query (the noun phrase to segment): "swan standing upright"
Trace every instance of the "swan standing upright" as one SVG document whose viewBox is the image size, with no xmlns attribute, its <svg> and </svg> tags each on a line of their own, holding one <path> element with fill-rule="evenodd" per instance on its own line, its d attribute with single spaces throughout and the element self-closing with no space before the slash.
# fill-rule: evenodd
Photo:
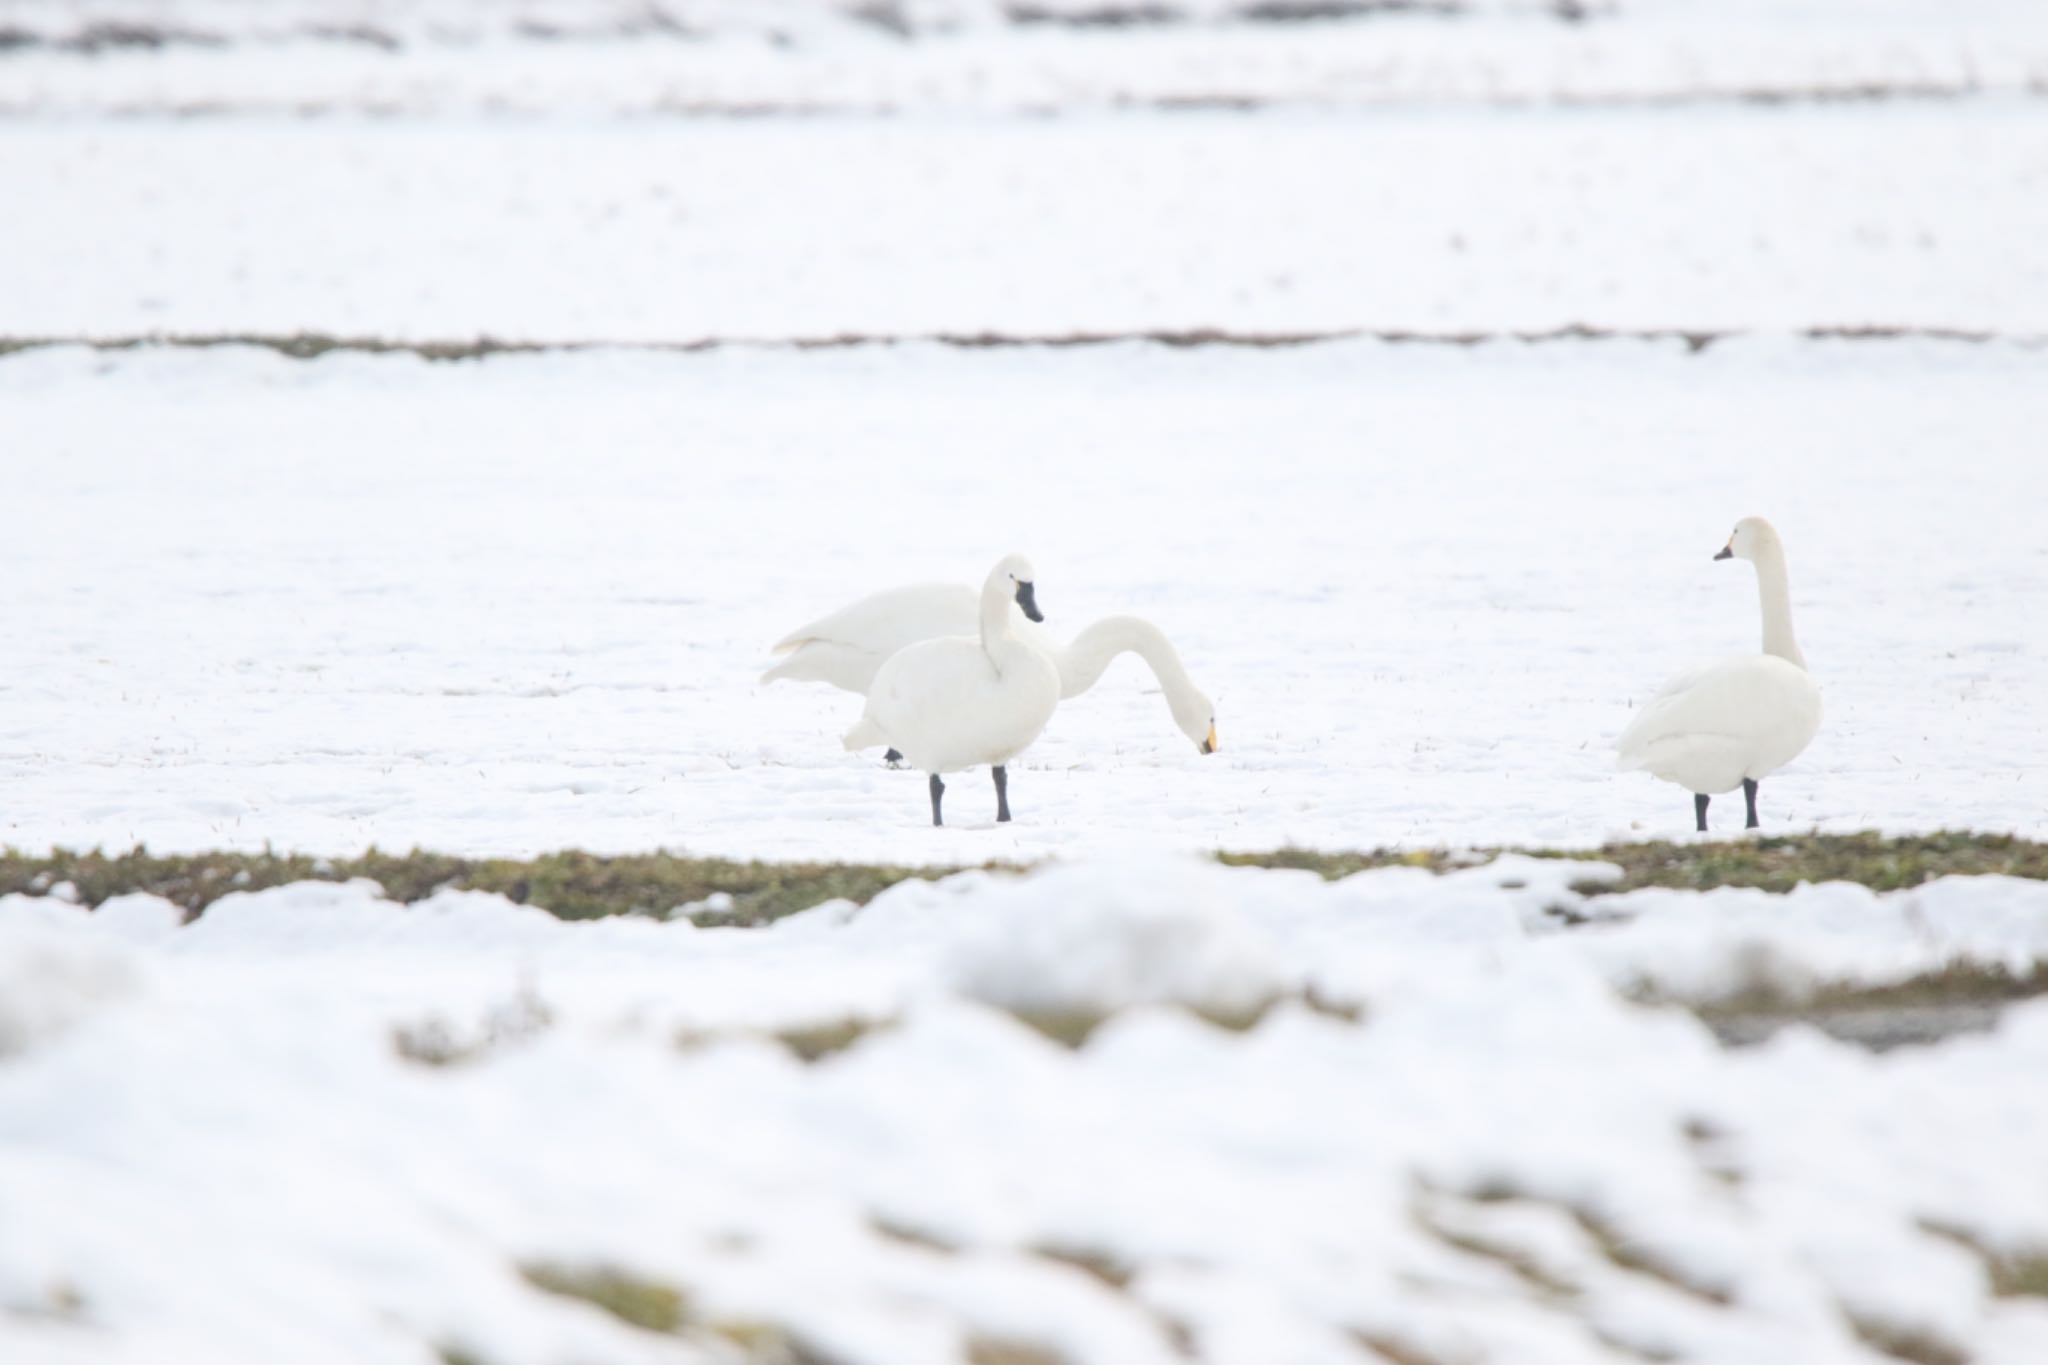
<svg viewBox="0 0 2048 1365">
<path fill-rule="evenodd" d="M 797 629 L 776 644 L 773 652 L 784 657 L 762 674 L 762 680 L 822 681 L 851 692 L 867 694 L 881 664 L 907 645 L 939 637 L 972 635 L 978 626 L 981 599 L 975 590 L 956 584 L 916 584 L 878 592 Z M 1204 755 L 1218 749 L 1214 704 L 1191 680 L 1174 647 L 1156 625 L 1135 616 L 1113 616 L 1094 622 L 1064 647 L 1046 628 L 1012 611 L 1011 626 L 1019 637 L 1048 655 L 1059 669 L 1063 701 L 1091 689 L 1118 654 L 1138 653 L 1156 676 L 1175 722 Z"/>
<path fill-rule="evenodd" d="M 890 656 L 873 675 L 863 717 L 844 737 L 845 748 L 854 750 L 887 744 L 928 775 L 933 825 L 942 825 L 943 773 L 989 764 L 997 794 L 997 821 L 1009 822 L 1006 763 L 1038 737 L 1060 700 L 1060 675 L 1052 660 L 1013 630 L 1010 607 L 1013 600 L 1031 622 L 1043 621 L 1035 601 L 1035 579 L 1029 560 L 1013 553 L 993 567 L 979 595 L 979 637 L 946 637 L 913 643 Z"/>
<path fill-rule="evenodd" d="M 1748 517 L 1739 522 L 1715 560 L 1737 558 L 1752 561 L 1757 575 L 1763 630 L 1763 653 L 1737 656 L 1681 673 L 1652 698 L 1617 740 L 1620 768 L 1645 771 L 1693 791 L 1697 829 L 1706 832 L 1709 797 L 1742 786 L 1747 802 L 1747 828 L 1758 828 L 1757 797 L 1760 780 L 1800 755 L 1817 732 L 1822 715 L 1821 698 L 1793 634 L 1785 554 L 1777 530 L 1762 517 Z"/>
</svg>

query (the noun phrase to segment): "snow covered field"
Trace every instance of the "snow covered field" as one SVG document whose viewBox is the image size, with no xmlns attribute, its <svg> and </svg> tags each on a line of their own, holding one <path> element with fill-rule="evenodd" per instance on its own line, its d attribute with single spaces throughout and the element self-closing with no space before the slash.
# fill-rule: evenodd
<svg viewBox="0 0 2048 1365">
<path fill-rule="evenodd" d="M 450 893 L 413 909 L 378 902 L 374 888 L 303 885 L 222 901 L 185 929 L 169 904 L 133 896 L 87 914 L 56 900 L 0 902 L 0 1336 L 11 1362 L 203 1360 L 583 1362 L 1039 1362 L 1700 1361 L 2035 1363 L 2048 1339 L 2048 1302 L 2013 1290 L 2048 1264 L 2048 1184 L 2037 1155 L 2048 1116 L 2048 1005 L 2015 1006 L 1997 1031 L 1874 1056 L 1797 1028 L 1756 1049 L 1726 1050 L 1683 1009 L 1632 1004 L 1894 982 L 1954 964 L 2033 966 L 2048 960 L 2048 887 L 1996 878 L 1952 879 L 1881 898 L 1857 888 L 1582 897 L 1586 867 L 1519 859 L 1442 877 L 1403 868 L 1343 880 L 1129 857 L 1012 878 L 903 884 L 853 916 L 842 902 L 754 931 L 624 919 L 570 925 L 490 896 Z M 681 1337 L 624 1326 L 563 1289 L 606 1296 Z M 1077 1051 L 1021 1021 L 1075 1035 L 1100 1019 Z"/>
<path fill-rule="evenodd" d="M 401 908 L 362 883 L 232 895 L 186 927 L 162 901 L 0 898 L 0 1363 L 1055 1365 L 1688 1361 L 2028 1365 L 2048 1358 L 2048 1005 L 1972 1005 L 1954 1037 L 1877 1054 L 1799 1026 L 1738 1049 L 1727 1018 L 1979 981 L 2016 996 L 2048 962 L 2048 888 L 1956 877 L 1913 890 L 1587 894 L 1588 867 L 1512 858 L 1438 878 L 1404 867 L 1330 883 L 1189 858 L 1218 848 L 1560 846 L 1688 835 L 1686 794 L 1610 768 L 1609 742 L 1668 672 L 1757 642 L 1751 570 L 1709 561 L 1739 515 L 1768 514 L 1786 536 L 1797 625 L 1828 709 L 1818 740 L 1761 793 L 1770 829 L 2048 832 L 2048 10 L 2030 0 L 1455 2 L 1412 13 L 1189 0 L 1155 4 L 664 0 L 0 0 L 0 845 L 528 854 L 557 848 L 920 864 L 1054 861 L 1021 879 L 971 873 L 741 931 L 638 919 L 574 925 L 476 893 Z M 878 587 L 979 577 L 1008 550 L 1030 553 L 1052 629 L 1135 612 L 1163 626 L 1216 706 L 1222 752 L 1196 754 L 1135 660 L 1122 661 L 1011 768 L 1015 823 L 997 827 L 986 777 L 952 780 L 946 830 L 929 828 L 922 780 L 839 750 L 856 698 L 755 678 L 785 631 Z"/>
<path fill-rule="evenodd" d="M 964 118 L 704 120 L 23 120 L 0 123 L 0 179 L 38 191 L 10 205 L 0 277 L 6 332 L 18 336 L 317 331 L 415 340 L 662 341 L 983 332 L 1026 335 L 1159 329 L 1487 331 L 1562 327 L 1729 330 L 1908 325 L 2048 336 L 2048 101 L 1839 108 L 1497 112 L 1085 114 L 1054 120 Z"/>
<path fill-rule="evenodd" d="M 2048 830 L 2044 593 L 2048 355 L 2009 345 L 1756 339 L 1689 352 L 1677 341 L 1435 347 L 1352 342 L 1294 348 L 887 349 L 507 356 L 460 364 L 340 353 L 304 363 L 264 351 L 32 351 L 0 361 L 14 467 L 37 501 L 0 546 L 0 635 L 10 662 L 0 727 L 5 839 L 24 846 L 279 847 L 326 853 L 417 844 L 457 853 L 679 848 L 702 854 L 950 863 L 1165 842 L 1184 847 L 1577 844 L 1687 832 L 1686 794 L 1610 768 L 1609 743 L 1650 688 L 1691 659 L 1756 647 L 1756 585 L 1746 565 L 1710 562 L 1738 514 L 1768 510 L 1788 535 L 1797 618 L 1829 711 L 1809 754 L 1763 788 L 1771 828 Z M 859 702 L 823 686 L 755 683 L 774 639 L 842 601 L 897 582 L 979 576 L 1013 546 L 1035 556 L 1048 623 L 1066 634 L 1116 611 L 1157 620 L 1217 705 L 1223 751 L 1199 756 L 1133 658 L 1063 709 L 1013 770 L 1014 824 L 998 827 L 986 776 L 954 780 L 951 829 L 928 827 L 922 781 L 839 749 Z"/>
</svg>

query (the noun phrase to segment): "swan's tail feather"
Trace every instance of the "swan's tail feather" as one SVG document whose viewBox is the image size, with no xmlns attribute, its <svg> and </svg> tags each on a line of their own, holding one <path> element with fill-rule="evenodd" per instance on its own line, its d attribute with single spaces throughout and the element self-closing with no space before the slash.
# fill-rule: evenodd
<svg viewBox="0 0 2048 1365">
<path fill-rule="evenodd" d="M 759 675 L 759 682 L 765 684 L 791 676 L 790 670 L 793 660 L 786 659 L 770 666 Z"/>
<path fill-rule="evenodd" d="M 864 716 L 846 733 L 843 740 L 844 748 L 849 751 L 856 751 L 887 743 L 887 737 L 872 718 Z"/>
</svg>

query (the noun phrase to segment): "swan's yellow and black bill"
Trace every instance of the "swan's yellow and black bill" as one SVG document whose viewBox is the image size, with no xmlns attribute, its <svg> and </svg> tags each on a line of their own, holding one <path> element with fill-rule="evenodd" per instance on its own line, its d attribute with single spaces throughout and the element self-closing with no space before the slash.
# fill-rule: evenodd
<svg viewBox="0 0 2048 1365">
<path fill-rule="evenodd" d="M 1212 720 L 1206 737 L 1201 746 L 1201 752 L 1206 755 L 1216 753 L 1219 747 L 1216 728 Z"/>
<path fill-rule="evenodd" d="M 1725 546 L 1712 558 L 1717 561 L 1732 558 L 1732 541 L 1731 544 Z"/>
<path fill-rule="evenodd" d="M 1036 602 L 1035 595 L 1035 582 L 1023 581 L 1018 583 L 1015 595 L 1015 600 L 1028 620 L 1035 622 L 1042 622 L 1044 618 Z"/>
</svg>

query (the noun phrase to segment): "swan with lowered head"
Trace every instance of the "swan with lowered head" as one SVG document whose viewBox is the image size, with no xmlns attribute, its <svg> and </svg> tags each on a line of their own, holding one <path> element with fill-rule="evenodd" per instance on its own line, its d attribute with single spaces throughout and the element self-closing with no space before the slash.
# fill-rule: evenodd
<svg viewBox="0 0 2048 1365">
<path fill-rule="evenodd" d="M 866 695 L 881 664 L 903 648 L 919 641 L 948 636 L 970 636 L 977 631 L 981 598 L 974 590 L 954 584 L 919 584 L 878 592 L 797 629 L 775 645 L 773 653 L 786 656 L 762 675 L 763 683 L 783 679 L 826 682 L 846 690 Z M 1093 623 L 1064 646 L 1043 626 L 1012 609 L 1009 623 L 1018 637 L 1047 654 L 1059 669 L 1062 699 L 1070 699 L 1092 688 L 1115 658 L 1124 652 L 1138 653 L 1156 676 L 1175 722 L 1203 754 L 1217 752 L 1214 703 L 1190 679 L 1173 645 L 1154 624 L 1134 616 L 1112 616 Z"/>
<path fill-rule="evenodd" d="M 887 744 L 928 775 L 933 825 L 941 825 L 942 774 L 989 764 L 997 791 L 997 822 L 1009 822 L 1006 763 L 1038 737 L 1059 703 L 1061 677 L 1046 653 L 1021 639 L 1013 628 L 1010 607 L 1013 600 L 1031 622 L 1043 621 L 1035 601 L 1035 578 L 1028 559 L 1012 553 L 992 568 L 980 594 L 979 637 L 949 636 L 912 643 L 886 659 L 872 677 L 863 718 L 843 738 L 848 751 Z"/>
<path fill-rule="evenodd" d="M 1785 555 L 1777 530 L 1761 516 L 1742 519 L 1715 559 L 1741 558 L 1753 562 L 1757 576 L 1763 628 L 1763 653 L 1735 656 L 1681 673 L 1652 698 L 1617 740 L 1620 768 L 1645 771 L 1693 791 L 1698 831 L 1706 832 L 1709 797 L 1742 786 L 1747 802 L 1747 828 L 1759 828 L 1756 801 L 1760 780 L 1797 757 L 1816 735 L 1822 715 L 1821 696 L 1794 638 Z"/>
</svg>

